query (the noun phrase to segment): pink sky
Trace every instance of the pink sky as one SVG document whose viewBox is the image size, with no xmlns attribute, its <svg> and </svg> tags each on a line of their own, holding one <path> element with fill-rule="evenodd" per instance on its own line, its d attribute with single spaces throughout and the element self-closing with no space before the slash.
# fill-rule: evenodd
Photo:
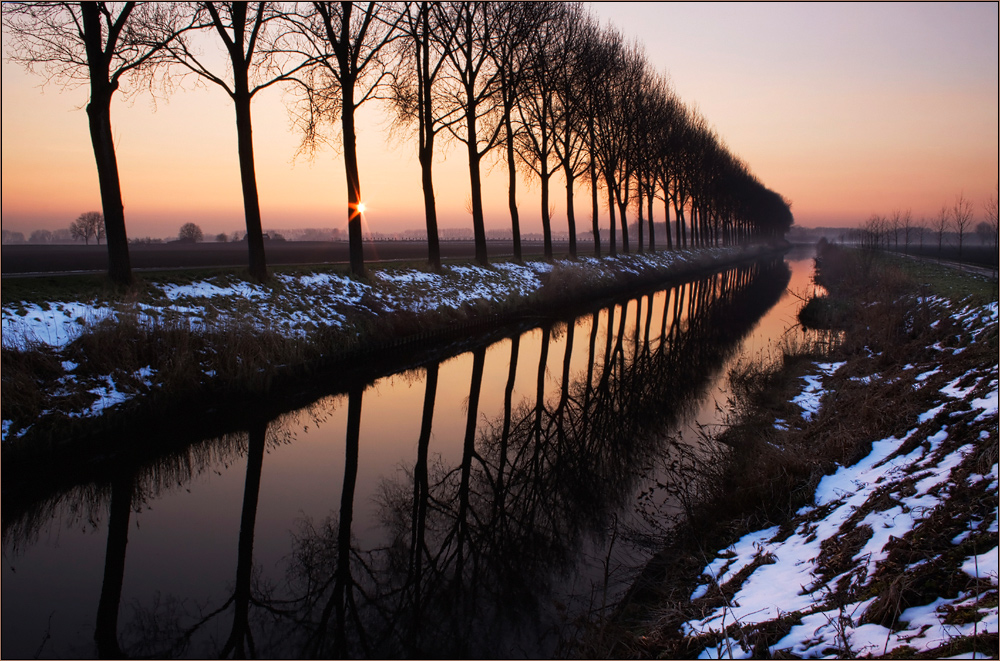
<svg viewBox="0 0 1000 661">
<path fill-rule="evenodd" d="M 797 224 L 843 226 L 862 223 L 870 214 L 910 209 L 916 218 L 931 217 L 961 193 L 974 203 L 978 219 L 998 180 L 998 15 L 996 3 L 613 3 L 591 4 L 594 14 L 644 44 L 650 64 L 669 75 L 681 100 L 702 112 L 731 150 L 745 160 L 761 181 L 790 200 Z M 129 237 L 171 237 L 184 222 L 197 221 L 208 234 L 238 231 L 243 224 L 233 109 L 225 94 L 215 87 L 183 90 L 153 105 L 147 95 L 115 102 L 112 111 Z M 64 90 L 5 61 L 2 82 L 2 225 L 18 232 L 65 227 L 82 211 L 101 208 L 85 110 L 87 89 Z M 259 95 L 253 107 L 258 180 L 265 229 L 344 226 L 347 188 L 340 154 L 326 150 L 311 161 L 293 158 L 300 139 L 290 127 L 283 91 L 270 88 Z M 390 137 L 383 108 L 374 102 L 363 109 L 358 135 L 362 186 L 370 229 L 391 232 L 423 227 L 422 198 L 414 142 L 401 135 Z M 434 173 L 442 227 L 469 227 L 467 166 L 463 151 L 452 144 L 441 153 Z M 497 164 L 486 180 L 487 229 L 508 228 L 505 166 Z M 540 231 L 539 185 L 521 180 L 519 204 L 524 231 Z M 564 185 L 557 177 L 553 182 L 554 230 L 565 230 Z M 577 216 L 588 213 L 587 197 L 578 197 Z"/>
</svg>

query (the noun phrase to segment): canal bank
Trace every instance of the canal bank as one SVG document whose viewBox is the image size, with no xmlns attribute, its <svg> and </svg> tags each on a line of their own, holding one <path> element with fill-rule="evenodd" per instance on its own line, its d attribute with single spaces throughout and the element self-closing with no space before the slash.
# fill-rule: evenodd
<svg viewBox="0 0 1000 661">
<path fill-rule="evenodd" d="M 168 424 L 180 417 L 224 418 L 228 410 L 259 400 L 269 400 L 272 393 L 297 391 L 303 384 L 332 373 L 377 373 L 510 324 L 529 323 L 673 280 L 698 277 L 734 264 L 781 252 L 779 247 L 754 246 L 680 251 L 556 262 L 500 263 L 488 268 L 454 265 L 439 272 L 385 268 L 358 279 L 323 270 L 277 274 L 267 287 L 228 276 L 142 283 L 136 290 L 112 297 L 101 295 L 68 299 L 46 292 L 44 299 L 4 302 L 3 322 L 3 448 L 4 453 L 62 454 L 129 434 L 133 425 Z"/>
<path fill-rule="evenodd" d="M 685 468 L 694 481 L 690 507 L 667 526 L 659 552 L 632 586 L 608 624 L 592 630 L 582 651 L 587 656 L 630 658 L 854 658 L 986 658 L 997 653 L 997 453 L 998 323 L 995 283 L 954 282 L 951 275 L 912 274 L 879 256 L 822 246 L 818 280 L 831 291 L 817 306 L 844 335 L 830 350 L 787 351 L 781 360 L 737 371 L 731 380 L 740 383 L 730 427 L 714 437 L 716 453 Z M 957 293 L 952 299 L 939 294 L 944 289 Z"/>
</svg>

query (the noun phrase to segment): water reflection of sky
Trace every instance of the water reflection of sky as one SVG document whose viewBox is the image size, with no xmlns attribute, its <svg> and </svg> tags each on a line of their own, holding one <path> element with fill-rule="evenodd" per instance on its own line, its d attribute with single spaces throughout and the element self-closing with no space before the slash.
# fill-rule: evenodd
<svg viewBox="0 0 1000 661">
<path fill-rule="evenodd" d="M 136 630 L 136 612 L 189 622 L 221 606 L 233 589 L 247 470 L 245 434 L 230 451 L 209 450 L 216 458 L 178 471 L 179 479 L 162 477 L 159 490 L 146 486 L 130 517 L 118 632 L 126 652 L 132 637 L 146 635 Z M 71 494 L 38 529 L 36 538 L 11 539 L 6 520 L 3 566 L 3 657 L 32 656 L 42 645 L 41 656 L 92 656 L 96 611 L 104 573 L 108 494 L 102 493 L 89 505 L 77 494 Z M 256 507 L 252 559 L 259 576 L 281 588 L 295 548 L 292 537 L 307 519 L 316 525 L 338 515 L 344 485 L 348 395 L 332 395 L 271 423 Z M 425 398 L 427 371 L 420 368 L 376 380 L 363 392 L 352 527 L 352 547 L 363 553 L 376 553 L 392 541 L 385 524 L 385 502 L 396 489 L 411 489 Z M 576 318 L 571 331 L 564 321 L 526 331 L 518 340 L 512 403 L 535 407 L 544 337 L 548 339 L 546 360 L 542 370 L 546 402 L 559 400 L 569 340 L 569 372 L 574 383 L 586 382 L 594 320 L 599 328 L 593 345 L 596 362 L 603 361 L 610 308 Z M 440 362 L 428 453 L 430 463 L 446 472 L 462 465 L 474 355 L 470 352 Z M 617 334 L 624 314 L 623 356 L 634 356 L 638 309 L 639 345 L 656 349 L 664 314 L 671 320 L 680 290 L 672 289 L 624 302 L 613 308 L 613 329 Z M 502 425 L 514 338 L 495 341 L 485 351 L 476 418 L 478 436 Z M 553 578 L 552 599 L 567 603 L 593 596 L 591 579 L 606 555 L 606 539 L 582 537 L 576 570 Z M 787 291 L 751 330 L 727 362 L 765 350 L 794 323 L 800 301 Z M 787 289 L 798 294 L 811 290 L 811 255 L 791 253 L 787 259 L 792 273 Z M 725 369 L 700 387 L 707 395 L 694 407 L 702 424 L 716 420 L 715 406 Z M 208 638 L 225 639 L 231 618 L 229 614 L 206 624 L 197 639 L 208 646 L 185 650 L 195 656 L 217 650 Z M 525 642 L 528 656 L 550 653 Z M 560 620 L 554 611 L 539 615 L 539 620 Z M 688 305 L 693 288 L 687 288 L 680 303 Z M 685 307 L 679 327 L 688 325 Z M 644 323 L 651 312 L 648 338 Z"/>
</svg>

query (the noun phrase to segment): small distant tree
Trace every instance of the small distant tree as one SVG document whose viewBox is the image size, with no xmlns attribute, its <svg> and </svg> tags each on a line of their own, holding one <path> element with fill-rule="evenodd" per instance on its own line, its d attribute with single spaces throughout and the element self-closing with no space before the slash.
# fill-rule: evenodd
<svg viewBox="0 0 1000 661">
<path fill-rule="evenodd" d="M 97 211 L 83 212 L 75 221 L 70 224 L 69 230 L 71 237 L 75 240 L 84 240 L 85 244 L 89 244 L 90 237 L 96 238 L 98 245 L 105 234 L 105 225 L 102 213 Z"/>
<path fill-rule="evenodd" d="M 992 237 L 992 230 L 988 222 L 982 221 L 976 225 L 975 230 L 976 234 L 978 237 L 981 245 L 984 246 L 988 244 Z"/>
<path fill-rule="evenodd" d="M 965 235 L 971 230 L 973 217 L 972 203 L 964 197 L 964 194 L 959 194 L 951 211 L 953 225 L 957 235 L 958 243 L 958 260 L 961 261 L 962 257 L 962 252 Z"/>
<path fill-rule="evenodd" d="M 915 229 L 910 210 L 907 210 L 902 217 L 902 228 L 904 236 L 904 250 L 907 255 L 908 253 L 911 239 L 911 235 Z"/>
<path fill-rule="evenodd" d="M 997 251 L 1000 243 L 1000 219 L 998 219 L 998 190 L 1000 190 L 1000 186 L 998 186 L 991 197 L 984 203 L 984 207 L 986 214 L 986 221 L 993 240 L 994 251 Z"/>
<path fill-rule="evenodd" d="M 190 222 L 184 224 L 180 229 L 178 236 L 180 241 L 184 242 L 195 243 L 199 242 L 203 240 L 203 233 L 200 227 L 194 223 Z"/>
<path fill-rule="evenodd" d="M 39 229 L 32 232 L 29 238 L 28 242 L 34 244 L 47 244 L 52 242 L 52 235 L 51 231 L 44 229 Z"/>
<path fill-rule="evenodd" d="M 925 234 L 927 233 L 926 220 L 925 218 L 921 218 L 918 225 L 914 226 L 914 231 L 917 237 L 919 243 L 919 247 L 922 255 Z"/>
<path fill-rule="evenodd" d="M 891 232 L 893 243 L 893 250 L 898 251 L 899 235 L 902 228 L 902 215 L 899 210 L 895 210 L 891 217 L 885 219 L 887 226 L 887 236 L 886 247 L 888 250 L 888 234 Z"/>
<path fill-rule="evenodd" d="M 23 244 L 25 240 L 23 233 L 4 229 L 2 232 L 2 244 Z"/>
<path fill-rule="evenodd" d="M 940 262 L 942 254 L 944 238 L 945 233 L 950 229 L 950 221 L 948 209 L 946 207 L 942 207 L 934 224 L 934 228 L 938 238 L 938 258 Z"/>
<path fill-rule="evenodd" d="M 216 241 L 220 243 L 224 243 L 228 242 L 229 238 L 227 234 L 223 232 L 224 233 L 219 233 L 216 237 Z"/>
</svg>

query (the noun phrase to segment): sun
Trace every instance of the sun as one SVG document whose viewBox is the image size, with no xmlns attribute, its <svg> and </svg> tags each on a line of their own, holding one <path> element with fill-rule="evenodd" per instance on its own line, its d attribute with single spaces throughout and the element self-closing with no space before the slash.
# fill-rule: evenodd
<svg viewBox="0 0 1000 661">
<path fill-rule="evenodd" d="M 359 214 L 363 214 L 366 210 L 366 204 L 363 202 L 359 202 L 357 205 L 357 210 Z"/>
</svg>

